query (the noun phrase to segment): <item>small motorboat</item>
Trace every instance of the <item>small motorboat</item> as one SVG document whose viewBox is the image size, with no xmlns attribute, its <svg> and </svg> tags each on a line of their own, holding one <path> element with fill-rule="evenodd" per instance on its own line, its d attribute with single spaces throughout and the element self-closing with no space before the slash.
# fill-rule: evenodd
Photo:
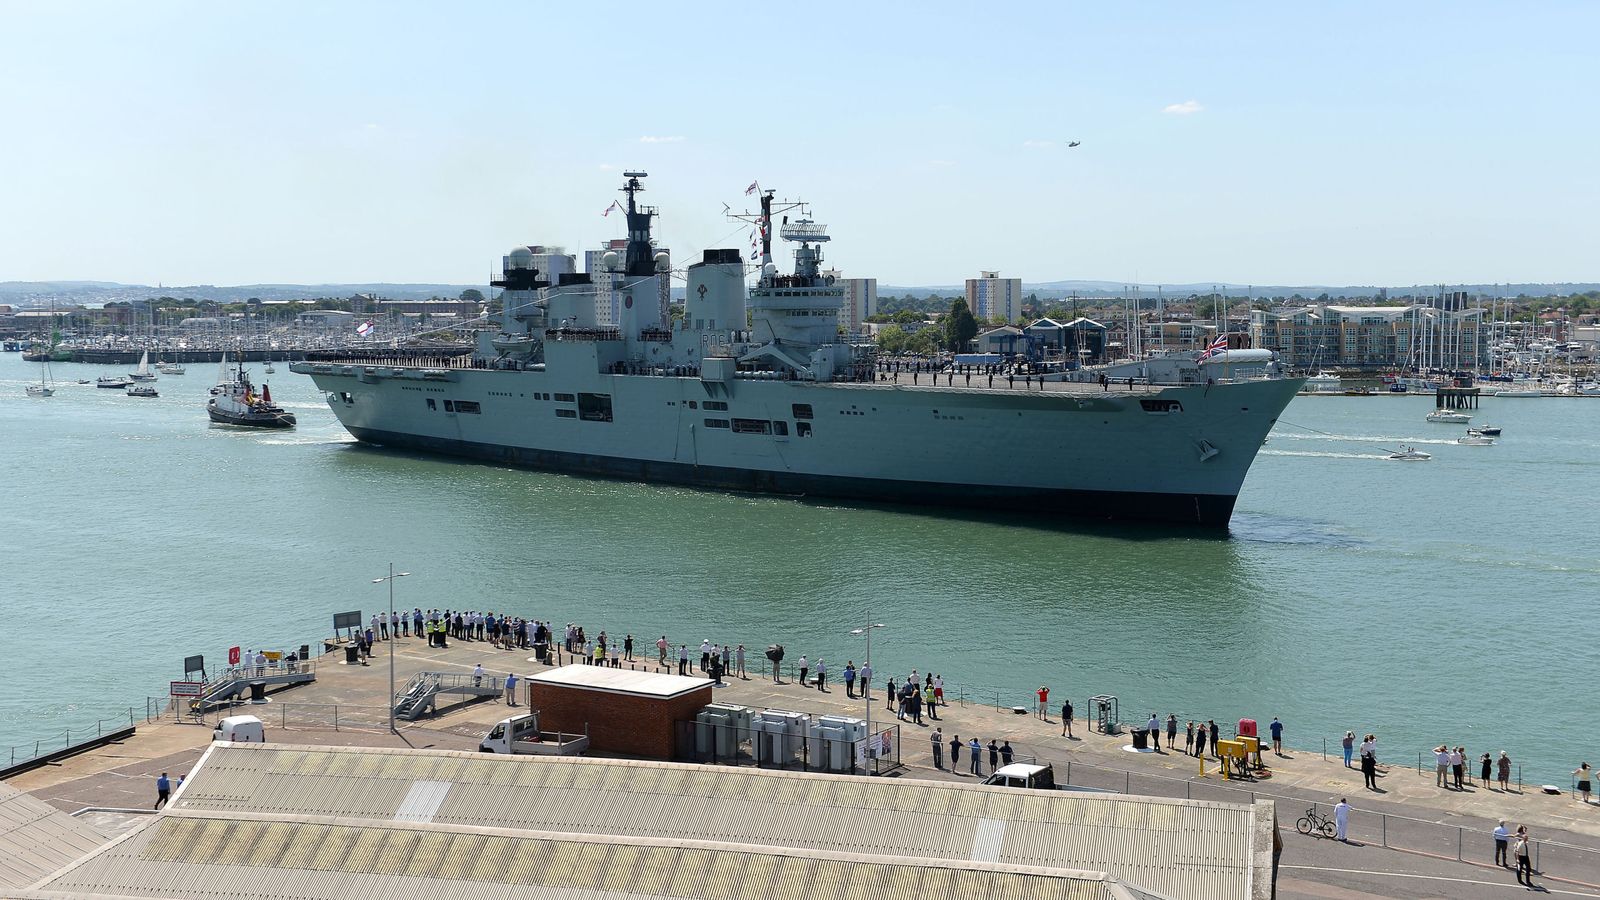
<svg viewBox="0 0 1600 900">
<path fill-rule="evenodd" d="M 129 385 L 125 392 L 128 397 L 155 398 L 159 396 L 157 390 L 153 387 L 147 384 Z"/>
<path fill-rule="evenodd" d="M 1437 409 L 1426 416 L 1426 420 L 1431 423 L 1464 424 L 1471 422 L 1472 415 L 1466 413 L 1447 409 Z"/>
<path fill-rule="evenodd" d="M 1493 437 L 1497 437 L 1501 435 L 1502 427 L 1485 425 L 1484 426 L 1468 427 L 1468 434 L 1475 434 Z"/>
<path fill-rule="evenodd" d="M 1456 443 L 1460 445 L 1475 446 L 1488 446 L 1495 443 L 1495 439 L 1481 434 L 1477 434 L 1470 431 L 1465 435 L 1457 439 Z"/>
<path fill-rule="evenodd" d="M 131 380 L 118 376 L 101 376 L 96 379 L 95 384 L 97 388 L 114 389 L 124 389 L 128 387 L 132 384 Z"/>
<path fill-rule="evenodd" d="M 1431 459 L 1431 455 L 1427 453 L 1419 451 L 1414 447 L 1408 446 L 1404 446 L 1398 451 L 1390 454 L 1387 458 L 1391 460 L 1404 461 L 1426 461 Z"/>
</svg>

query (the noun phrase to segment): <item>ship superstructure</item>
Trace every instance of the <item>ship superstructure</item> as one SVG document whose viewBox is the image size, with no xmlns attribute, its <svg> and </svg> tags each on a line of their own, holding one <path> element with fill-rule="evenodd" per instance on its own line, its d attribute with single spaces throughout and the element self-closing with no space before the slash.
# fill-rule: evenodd
<svg viewBox="0 0 1600 900">
<path fill-rule="evenodd" d="M 870 345 L 852 345 L 838 330 L 843 291 L 820 269 L 829 234 L 803 204 L 782 202 L 763 190 L 759 212 L 738 216 L 757 227 L 760 251 L 755 284 L 747 288 L 749 268 L 738 249 L 711 249 L 684 270 L 686 289 L 683 317 L 673 321 L 659 302 L 673 267 L 651 244 L 653 209 L 639 203 L 644 172 L 629 172 L 625 184 L 626 252 L 607 252 L 597 273 L 560 273 L 549 281 L 525 246 L 508 253 L 494 285 L 504 290 L 501 331 L 482 333 L 475 356 L 443 366 L 392 360 L 344 359 L 295 363 L 291 370 L 311 376 L 344 426 L 362 442 L 575 473 L 727 489 L 1013 510 L 1047 515 L 1156 520 L 1225 527 L 1246 473 L 1268 431 L 1301 383 L 1295 379 L 1262 378 L 1167 385 L 1131 385 L 1120 393 L 1092 383 L 1038 382 L 994 373 L 913 377 L 880 366 Z M 599 322 L 593 300 L 601 289 L 622 295 L 620 322 Z M 778 237 L 795 245 L 792 273 L 781 274 L 771 251 L 776 216 Z"/>
</svg>

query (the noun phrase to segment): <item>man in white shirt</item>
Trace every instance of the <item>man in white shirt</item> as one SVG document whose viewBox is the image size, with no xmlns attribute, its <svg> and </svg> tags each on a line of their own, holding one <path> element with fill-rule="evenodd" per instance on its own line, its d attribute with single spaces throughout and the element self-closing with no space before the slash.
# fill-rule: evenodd
<svg viewBox="0 0 1600 900">
<path fill-rule="evenodd" d="M 1152 713 L 1147 723 L 1147 727 L 1152 744 L 1154 749 L 1158 752 L 1160 751 L 1160 722 L 1156 715 Z"/>
<path fill-rule="evenodd" d="M 474 687 L 481 687 L 484 670 L 481 664 L 475 666 L 473 671 L 474 683 Z"/>
<path fill-rule="evenodd" d="M 1511 835 L 1505 824 L 1505 820 L 1501 819 L 1492 833 L 1495 845 L 1495 863 L 1503 867 L 1509 867 L 1508 849 Z"/>
<path fill-rule="evenodd" d="M 1436 786 L 1447 787 L 1447 780 L 1450 762 L 1450 752 L 1443 744 L 1435 749 L 1436 757 Z"/>
</svg>

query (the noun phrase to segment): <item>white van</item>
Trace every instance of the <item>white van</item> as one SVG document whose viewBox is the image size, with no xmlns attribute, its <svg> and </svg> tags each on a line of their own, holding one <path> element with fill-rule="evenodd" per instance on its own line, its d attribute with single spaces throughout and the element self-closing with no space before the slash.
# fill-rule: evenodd
<svg viewBox="0 0 1600 900">
<path fill-rule="evenodd" d="M 242 715 L 222 718 L 213 733 L 213 740 L 221 741 L 265 743 L 264 726 L 258 716 Z"/>
</svg>

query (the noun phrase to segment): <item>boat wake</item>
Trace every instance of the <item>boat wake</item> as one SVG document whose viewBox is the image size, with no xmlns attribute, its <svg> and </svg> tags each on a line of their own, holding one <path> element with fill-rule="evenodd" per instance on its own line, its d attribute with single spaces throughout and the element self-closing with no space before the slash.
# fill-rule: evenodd
<svg viewBox="0 0 1600 900">
<path fill-rule="evenodd" d="M 1346 453 L 1326 451 L 1291 451 L 1264 449 L 1258 454 L 1264 456 L 1307 457 L 1320 458 L 1357 459 L 1375 459 L 1380 460 L 1387 459 L 1387 455 L 1379 454 L 1357 453 Z"/>
<path fill-rule="evenodd" d="M 297 446 L 316 445 L 336 445 L 356 443 L 356 439 L 350 434 L 321 436 L 311 435 L 304 435 L 293 437 L 278 436 L 261 439 L 259 443 L 265 445 L 293 445 Z"/>
<path fill-rule="evenodd" d="M 1311 544 L 1333 546 L 1358 546 L 1364 542 L 1342 531 L 1330 523 L 1292 517 L 1235 511 L 1229 526 L 1229 537 L 1235 540 L 1277 544 Z"/>
<path fill-rule="evenodd" d="M 1456 443 L 1455 438 L 1447 439 L 1388 436 L 1319 434 L 1310 434 L 1294 432 L 1274 432 L 1270 436 L 1271 440 L 1300 440 L 1309 441 L 1371 443 L 1391 445 L 1397 444 L 1416 445 L 1426 444 L 1443 445 L 1452 445 Z"/>
</svg>

